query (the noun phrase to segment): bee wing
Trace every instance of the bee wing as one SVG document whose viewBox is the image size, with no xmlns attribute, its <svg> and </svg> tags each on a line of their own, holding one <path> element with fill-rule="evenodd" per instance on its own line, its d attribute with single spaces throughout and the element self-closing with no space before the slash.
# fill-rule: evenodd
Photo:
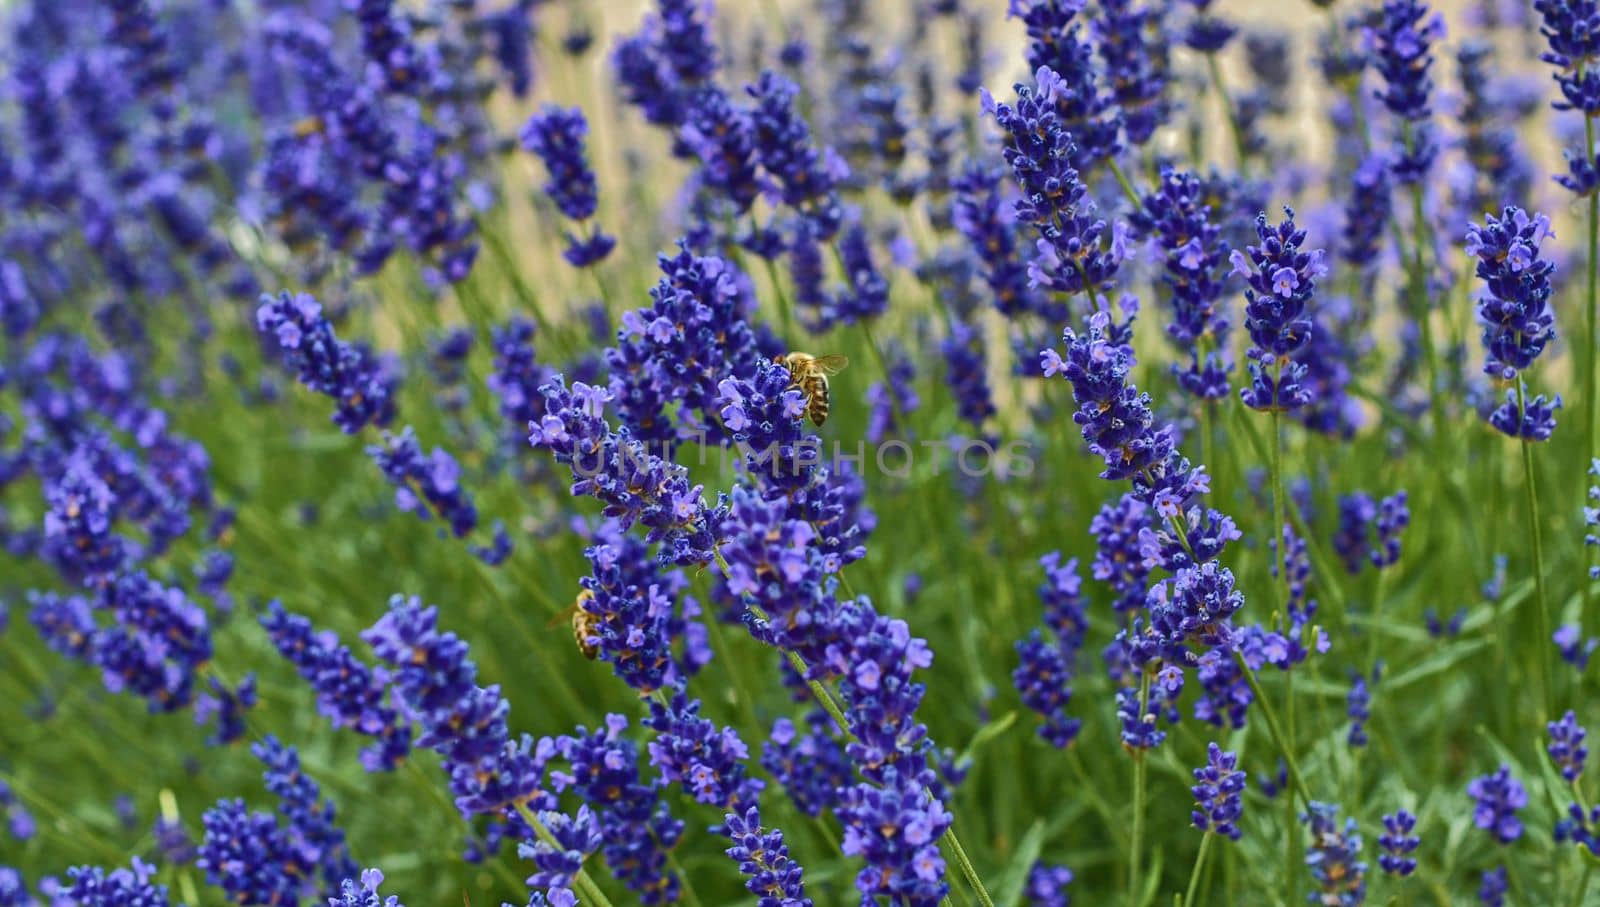
<svg viewBox="0 0 1600 907">
<path fill-rule="evenodd" d="M 823 374 L 829 376 L 837 374 L 849 365 L 849 359 L 843 355 L 827 355 L 814 358 L 811 363 L 812 367 Z"/>
<path fill-rule="evenodd" d="M 570 626 L 573 616 L 577 614 L 579 609 L 579 604 L 576 602 L 568 606 L 549 619 L 545 626 L 545 630 L 552 630 L 561 627 Z"/>
</svg>

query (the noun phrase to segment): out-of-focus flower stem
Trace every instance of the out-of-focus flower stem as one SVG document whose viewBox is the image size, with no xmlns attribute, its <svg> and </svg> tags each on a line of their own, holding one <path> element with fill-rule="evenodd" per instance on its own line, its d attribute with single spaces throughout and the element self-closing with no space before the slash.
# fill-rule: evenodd
<svg viewBox="0 0 1600 907">
<path fill-rule="evenodd" d="M 1304 803 L 1309 804 L 1312 800 L 1293 753 L 1288 744 L 1276 715 L 1265 696 L 1256 674 L 1245 661 L 1241 653 L 1234 651 L 1233 656 L 1251 689 L 1268 727 L 1269 734 L 1277 745 L 1284 758 L 1295 793 L 1299 795 Z"/>
<path fill-rule="evenodd" d="M 1542 535 L 1533 461 L 1532 444 L 1525 436 L 1520 440 L 1524 478 L 1525 497 L 1530 524 L 1539 622 L 1539 635 L 1537 644 L 1543 688 L 1544 713 L 1539 719 L 1541 724 L 1554 714 L 1553 697 L 1553 675 L 1550 652 L 1552 648 L 1548 597 L 1546 587 Z M 1519 416 L 1519 430 L 1526 420 L 1526 383 L 1519 375 L 1517 387 Z"/>
<path fill-rule="evenodd" d="M 1203 835 L 1182 903 L 1183 907 L 1193 907 L 1202 870 L 1206 862 L 1215 834 L 1208 830 Z"/>
<path fill-rule="evenodd" d="M 1128 907 L 1138 907 L 1140 900 L 1141 862 L 1145 821 L 1146 777 L 1147 773 L 1146 754 L 1144 747 L 1134 750 L 1133 830 L 1129 853 L 1129 867 L 1127 893 Z M 1142 718 L 1148 699 L 1150 680 L 1150 672 L 1145 670 L 1141 672 L 1141 681 L 1139 697 L 1139 709 Z"/>
</svg>

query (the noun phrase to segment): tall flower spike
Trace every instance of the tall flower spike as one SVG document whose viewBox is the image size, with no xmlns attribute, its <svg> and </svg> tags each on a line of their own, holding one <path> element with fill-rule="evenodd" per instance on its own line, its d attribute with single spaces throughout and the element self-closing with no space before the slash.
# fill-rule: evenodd
<svg viewBox="0 0 1600 907">
<path fill-rule="evenodd" d="M 837 233 L 844 219 L 836 186 L 849 169 L 831 148 L 819 150 L 813 141 L 809 125 L 796 109 L 795 100 L 800 88 L 791 81 L 773 71 L 764 71 L 756 82 L 745 89 L 755 103 L 753 122 L 756 157 L 766 175 L 764 185 L 767 193 L 799 213 L 806 219 L 816 241 L 828 241 Z"/>
<path fill-rule="evenodd" d="M 1063 865 L 1052 865 L 1037 861 L 1030 868 L 1026 881 L 1024 890 L 1032 907 L 1070 907 L 1070 898 L 1065 889 L 1074 879 L 1074 874 L 1071 869 Z"/>
<path fill-rule="evenodd" d="M 1390 874 L 1404 877 L 1413 873 L 1417 866 L 1417 860 L 1411 856 L 1420 844 L 1420 838 L 1413 834 L 1417 820 L 1414 815 L 1402 809 L 1393 814 L 1388 814 L 1381 817 L 1385 832 L 1377 839 L 1383 852 L 1378 859 L 1382 870 Z"/>
<path fill-rule="evenodd" d="M 1485 372 L 1498 382 L 1515 384 L 1517 389 L 1507 388 L 1505 402 L 1488 416 L 1491 425 L 1508 436 L 1538 441 L 1547 439 L 1555 428 L 1554 409 L 1562 405 L 1559 395 L 1551 401 L 1542 396 L 1526 400 L 1522 375 L 1555 337 L 1555 319 L 1549 305 L 1553 264 L 1540 257 L 1540 245 L 1550 234 L 1548 219 L 1541 215 L 1530 216 L 1519 208 L 1507 207 L 1500 218 L 1486 216 L 1483 224 L 1470 224 L 1466 239 L 1466 252 L 1477 259 L 1475 273 L 1484 285 L 1477 305 L 1486 355 Z"/>
<path fill-rule="evenodd" d="M 309 388 L 332 398 L 338 403 L 334 421 L 346 434 L 353 434 L 370 424 L 385 426 L 394 418 L 395 378 L 367 349 L 338 340 L 318 301 L 309 295 L 284 292 L 277 297 L 263 296 L 256 314 L 258 331 L 270 338 L 280 353 L 284 364 L 296 371 L 299 381 Z"/>
<path fill-rule="evenodd" d="M 1196 782 L 1191 790 L 1197 802 L 1191 816 L 1194 826 L 1204 832 L 1214 832 L 1237 841 L 1242 833 L 1236 824 L 1242 812 L 1242 796 L 1246 783 L 1246 773 L 1237 769 L 1237 758 L 1235 754 L 1223 751 L 1215 742 L 1208 743 L 1208 764 L 1192 771 Z"/>
<path fill-rule="evenodd" d="M 604 516 L 618 519 L 625 529 L 639 522 L 648 528 L 647 542 L 663 543 L 658 556 L 665 562 L 702 565 L 713 560 L 714 531 L 726 509 L 722 504 L 710 508 L 704 501 L 702 486 L 689 484 L 687 469 L 652 453 L 625 431 L 612 431 L 603 414 L 611 392 L 577 382 L 570 389 L 559 379 L 541 389 L 546 399 L 546 416 L 530 425 L 529 441 L 534 447 L 550 449 L 557 461 L 571 467 L 573 496 L 593 496 L 605 504 Z"/>
<path fill-rule="evenodd" d="M 1509 844 L 1520 838 L 1523 832 L 1523 825 L 1516 813 L 1528 803 L 1526 791 L 1520 782 L 1512 776 L 1508 765 L 1502 765 L 1496 772 L 1474 778 L 1468 785 L 1467 792 L 1475 801 L 1473 817 L 1477 827 L 1489 832 L 1500 844 Z"/>
<path fill-rule="evenodd" d="M 1313 297 L 1317 279 L 1327 274 L 1323 249 L 1303 251 L 1306 232 L 1295 225 L 1293 210 L 1285 209 L 1286 218 L 1276 226 L 1270 226 L 1264 214 L 1258 215 L 1255 228 L 1260 244 L 1231 252 L 1232 276 L 1242 277 L 1247 282 L 1245 327 L 1253 343 L 1248 353 L 1252 383 L 1240 393 L 1246 405 L 1258 410 L 1295 411 L 1311 402 L 1311 392 L 1303 383 L 1307 367 L 1292 358 L 1308 343 L 1313 323 L 1307 306 Z"/>
<path fill-rule="evenodd" d="M 1155 234 L 1165 255 L 1163 280 L 1171 290 L 1172 318 L 1165 333 L 1189 360 L 1187 369 L 1175 362 L 1171 369 L 1184 390 L 1202 400 L 1219 399 L 1228 393 L 1228 374 L 1232 366 L 1227 357 L 1229 322 L 1219 305 L 1223 286 L 1216 269 L 1230 250 L 1218 227 L 1211 222 L 1211 210 L 1205 200 L 1202 183 L 1195 175 L 1163 167 L 1159 188 L 1147 195 L 1136 222 L 1144 229 Z"/>
<path fill-rule="evenodd" d="M 564 215 L 580 225 L 590 220 L 597 211 L 597 186 L 594 173 L 589 165 L 585 145 L 589 126 L 580 108 L 563 109 L 550 104 L 529 119 L 520 132 L 522 147 L 542 160 L 550 176 L 543 189 Z M 568 234 L 564 256 L 575 268 L 586 268 L 606 258 L 615 246 L 614 238 L 594 227 L 586 238 Z"/>
<path fill-rule="evenodd" d="M 1028 269 L 1032 284 L 1058 294 L 1101 293 L 1109 288 L 1120 264 L 1131 253 L 1125 226 L 1120 222 L 1108 232 L 1106 221 L 1099 219 L 1073 161 L 1078 147 L 1057 114 L 1056 102 L 1069 88 L 1057 72 L 1045 66 L 1036 71 L 1033 85 L 1018 84 L 1016 105 L 997 103 L 986 89 L 979 95 L 983 111 L 992 115 L 1006 135 L 1003 153 L 1022 196 L 1014 205 L 1017 217 L 1037 230 L 1036 253 Z"/>
<path fill-rule="evenodd" d="M 748 877 L 744 887 L 757 897 L 757 907 L 811 907 L 812 901 L 805 896 L 802 867 L 791 859 L 781 830 L 762 828 L 758 809 L 753 805 L 742 815 L 731 813 L 725 818 L 724 825 L 733 846 L 727 849 L 726 854 L 738 863 L 741 871 Z"/>
<path fill-rule="evenodd" d="M 384 433 L 382 445 L 368 446 L 367 451 L 395 489 L 394 499 L 397 508 L 427 521 L 435 513 L 448 524 L 451 534 L 458 538 L 465 536 L 477 527 L 478 514 L 471 497 L 460 484 L 461 465 L 446 451 L 438 447 L 425 457 L 413 429 L 407 425 L 399 435 Z"/>
<path fill-rule="evenodd" d="M 369 771 L 393 770 L 409 754 L 412 737 L 410 723 L 400 718 L 396 709 L 388 703 L 389 677 L 388 672 L 370 667 L 358 659 L 331 631 L 317 632 L 308 618 L 288 612 L 277 600 L 270 602 L 260 621 L 277 651 L 294 665 L 298 673 L 316 692 L 318 711 L 338 727 L 350 728 L 377 739 L 360 754 L 363 766 Z"/>
<path fill-rule="evenodd" d="M 1433 85 L 1430 70 L 1433 62 L 1432 45 L 1444 37 L 1445 27 L 1443 17 L 1416 0 L 1385 0 L 1375 23 L 1365 30 L 1365 41 L 1375 64 L 1385 81 L 1385 87 L 1375 94 L 1401 123 L 1402 138 L 1394 152 L 1393 172 L 1398 182 L 1405 185 L 1422 182 L 1438 153 L 1429 129 Z"/>
<path fill-rule="evenodd" d="M 1589 752 L 1584 743 L 1587 734 L 1586 729 L 1579 724 L 1573 711 L 1568 710 L 1561 720 L 1550 722 L 1547 726 L 1550 738 L 1547 750 L 1552 760 L 1560 770 L 1564 781 L 1575 782 L 1582 773 Z"/>
<path fill-rule="evenodd" d="M 1118 106 L 1127 143 L 1136 147 L 1145 145 L 1169 116 L 1170 110 L 1165 95 L 1168 80 L 1166 34 L 1159 21 L 1166 11 L 1155 6 L 1135 6 L 1134 0 L 1106 0 L 1101 3 L 1102 15 L 1095 28 L 1099 51 L 1112 98 Z"/>
<path fill-rule="evenodd" d="M 536 810 L 549 806 L 549 797 L 540 787 L 546 751 L 533 751 L 531 739 L 512 740 L 507 722 L 510 707 L 497 686 L 478 687 L 477 670 L 464 640 L 437 628 L 437 608 L 423 606 L 420 599 L 393 595 L 387 613 L 361 636 L 392 669 L 393 689 L 423 731 L 416 744 L 439 752 L 458 808 L 463 814 L 482 813 L 499 814 L 518 802 Z"/>
<path fill-rule="evenodd" d="M 1365 901 L 1367 864 L 1359 860 L 1362 842 L 1355 820 L 1349 817 L 1341 828 L 1338 822 L 1338 806 L 1330 803 L 1311 802 L 1300 820 L 1308 824 L 1311 840 L 1305 860 L 1319 891 L 1313 895 L 1313 902 L 1338 907 L 1358 907 Z"/>
</svg>

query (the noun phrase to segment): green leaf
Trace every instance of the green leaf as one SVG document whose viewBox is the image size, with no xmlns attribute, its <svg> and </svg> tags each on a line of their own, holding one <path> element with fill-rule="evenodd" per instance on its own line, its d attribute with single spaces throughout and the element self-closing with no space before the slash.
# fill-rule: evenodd
<svg viewBox="0 0 1600 907">
<path fill-rule="evenodd" d="M 1041 853 L 1045 834 L 1045 826 L 1042 820 L 1036 820 L 1022 837 L 1011 860 L 1001 873 L 995 892 L 998 905 L 1019 905 L 1029 871 Z"/>
</svg>

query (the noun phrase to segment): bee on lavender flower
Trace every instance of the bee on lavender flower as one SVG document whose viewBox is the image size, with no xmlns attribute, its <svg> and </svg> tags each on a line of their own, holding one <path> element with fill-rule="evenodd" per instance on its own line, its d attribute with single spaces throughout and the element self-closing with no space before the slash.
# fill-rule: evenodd
<svg viewBox="0 0 1600 907">
<path fill-rule="evenodd" d="M 581 589 L 573 604 L 564 609 L 549 621 L 546 629 L 551 629 L 565 622 L 570 626 L 578 649 L 587 659 L 594 660 L 598 657 L 599 648 L 596 642 L 601 618 L 587 609 L 584 605 L 594 599 L 594 594 L 588 589 Z"/>
<path fill-rule="evenodd" d="M 806 412 L 813 424 L 819 427 L 825 423 L 830 411 L 829 376 L 836 375 L 848 365 L 848 357 L 841 355 L 827 355 L 818 357 L 802 352 L 791 352 L 774 358 L 774 362 L 787 368 L 791 376 L 791 386 L 800 390 L 805 394 L 807 402 Z"/>
</svg>

